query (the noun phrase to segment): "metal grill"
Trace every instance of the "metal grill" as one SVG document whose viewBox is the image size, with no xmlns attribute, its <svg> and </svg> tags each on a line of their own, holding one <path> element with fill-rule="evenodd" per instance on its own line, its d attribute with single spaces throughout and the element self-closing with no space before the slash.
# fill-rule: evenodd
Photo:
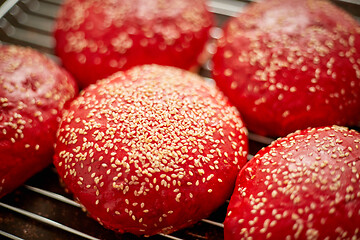
<svg viewBox="0 0 360 240">
<path fill-rule="evenodd" d="M 77 202 L 73 201 L 71 195 L 66 193 L 59 180 L 54 167 L 50 166 L 27 181 L 26 184 L 4 197 L 0 201 L 0 239 L 66 239 L 70 240 L 93 239 L 118 239 L 122 240 L 137 239 L 145 239 L 129 234 L 118 234 L 104 228 L 86 215 Z M 9 43 L 32 47 L 44 53 L 56 61 L 58 60 L 53 51 L 54 42 L 52 35 L 53 23 L 63 0 L 0 0 L 0 39 L 0 43 L 5 44 Z M 161 234 L 147 238 L 149 240 L 162 239 L 181 240 L 190 239 L 188 240 L 199 239 L 218 240 L 223 239 L 223 223 L 228 202 L 227 202 L 207 218 L 202 220 L 192 227 L 178 231 L 170 235 Z M 208 3 L 210 8 L 216 15 L 216 21 L 218 26 L 222 25 L 226 19 L 239 13 L 251 1 L 221 0 L 213 0 Z M 249 147 L 250 153 L 248 160 L 261 148 L 269 144 L 274 140 L 251 133 L 249 133 Z M 353 15 L 360 22 L 360 0 L 336 0 L 335 3 Z M 210 76 L 209 65 L 205 64 L 200 74 L 206 77 Z M 212 31 L 213 38 L 217 38 L 219 28 Z"/>
</svg>

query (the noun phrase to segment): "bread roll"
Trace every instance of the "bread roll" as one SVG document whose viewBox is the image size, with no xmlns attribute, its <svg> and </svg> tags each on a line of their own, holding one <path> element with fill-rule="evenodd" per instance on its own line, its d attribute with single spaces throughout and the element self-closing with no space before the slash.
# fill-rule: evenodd
<svg viewBox="0 0 360 240">
<path fill-rule="evenodd" d="M 224 35 L 218 43 L 219 47 L 213 59 L 214 65 L 213 76 L 218 86 L 238 109 L 242 115 L 248 129 L 263 135 L 276 136 L 282 136 L 299 129 L 336 124 L 340 125 L 353 126 L 359 124 L 360 118 L 360 28 L 358 23 L 348 14 L 326 1 L 311 0 L 307 1 L 299 0 L 271 0 L 252 4 L 241 14 L 227 23 L 224 29 Z"/>
<path fill-rule="evenodd" d="M 59 132 L 55 157 L 55 166 L 67 187 L 87 210 L 91 216 L 106 227 L 122 233 L 128 232 L 138 235 L 151 235 L 159 233 L 169 233 L 191 225 L 207 216 L 222 204 L 231 194 L 238 171 L 246 163 L 247 147 L 246 130 L 236 109 L 232 107 L 219 91 L 195 74 L 171 67 L 152 65 L 147 65 L 133 68 L 125 72 L 119 72 L 108 78 L 86 88 L 76 100 L 72 102 L 70 108 L 64 116 Z"/>
<path fill-rule="evenodd" d="M 79 83 L 83 87 L 120 70 L 128 69 L 136 65 L 155 63 L 157 64 L 174 66 L 188 70 L 200 66 L 203 50 L 209 36 L 209 30 L 213 22 L 213 17 L 207 9 L 205 0 L 114 0 L 86 0 L 67 0 L 63 5 L 56 23 L 54 34 L 56 41 L 55 51 L 62 60 L 64 65 L 75 77 Z"/>
<path fill-rule="evenodd" d="M 33 49 L 16 46 L 6 45 L 0 45 L 0 197 L 1 197 L 23 184 L 27 179 L 48 165 L 52 162 L 52 156 L 54 152 L 53 147 L 56 137 L 56 132 L 59 125 L 62 110 L 66 102 L 74 97 L 77 91 L 75 82 L 71 76 L 63 69 L 59 67 L 51 60 Z"/>
<path fill-rule="evenodd" d="M 227 216 L 225 220 L 225 240 L 250 239 L 329 239 L 360 239 L 359 223 L 360 219 L 360 181 L 359 177 L 360 167 L 360 133 L 343 127 L 333 126 L 308 129 L 296 132 L 274 142 L 269 146 L 263 149 L 243 167 L 237 179 L 235 190 L 229 203 Z"/>
</svg>

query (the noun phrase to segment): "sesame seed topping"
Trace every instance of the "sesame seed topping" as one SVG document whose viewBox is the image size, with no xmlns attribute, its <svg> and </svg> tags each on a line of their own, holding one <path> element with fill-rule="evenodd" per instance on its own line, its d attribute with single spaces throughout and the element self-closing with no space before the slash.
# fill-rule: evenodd
<svg viewBox="0 0 360 240">
<path fill-rule="evenodd" d="M 358 162 L 360 154 L 359 150 L 355 150 L 354 146 L 360 138 L 360 133 L 343 127 L 333 126 L 303 130 L 290 134 L 286 137 L 277 139 L 269 146 L 265 148 L 245 165 L 237 179 L 238 184 L 228 207 L 229 214 L 225 220 L 225 231 L 234 231 L 237 235 L 232 235 L 238 238 L 251 236 L 266 239 L 267 233 L 271 233 L 270 237 L 276 233 L 278 238 L 289 239 L 326 239 L 326 236 L 336 236 L 342 238 L 344 231 L 339 229 L 349 229 L 348 221 L 356 222 L 358 218 L 355 213 L 360 212 L 358 205 L 360 201 L 359 168 Z M 335 222 L 339 230 L 325 227 L 331 222 Z M 284 228 L 284 223 L 288 224 L 289 228 Z"/>
<path fill-rule="evenodd" d="M 233 18 L 224 27 L 223 37 L 219 40 L 218 48 L 213 58 L 213 76 L 218 85 L 228 96 L 248 122 L 246 124 L 249 129 L 267 136 L 283 136 L 298 129 L 304 129 L 308 127 L 335 124 L 347 126 L 355 126 L 358 117 L 355 113 L 360 105 L 360 96 L 357 91 L 351 90 L 360 88 L 360 57 L 357 43 L 360 38 L 358 27 L 358 22 L 330 3 L 319 2 L 272 0 L 273 1 L 250 4 L 243 14 Z M 332 15 L 337 15 L 345 21 L 333 20 Z M 322 19 L 326 19 L 321 25 Z M 344 68 L 349 69 L 345 73 Z"/>
<path fill-rule="evenodd" d="M 232 187 L 223 177 L 226 168 L 226 176 L 234 179 L 239 169 L 246 161 L 247 150 L 246 139 L 246 130 L 237 112 L 217 89 L 203 81 L 199 76 L 174 68 L 149 65 L 134 68 L 126 72 L 120 72 L 85 89 L 77 99 L 73 101 L 69 109 L 63 117 L 56 148 L 58 159 L 57 167 L 66 175 L 65 181 L 70 187 L 72 180 L 78 181 L 79 177 L 83 178 L 81 191 L 73 193 L 81 200 L 95 192 L 94 202 L 99 211 L 109 209 L 109 213 L 119 212 L 128 214 L 128 220 L 141 221 L 142 229 L 149 225 L 149 212 L 156 207 L 151 199 L 161 196 L 170 200 L 156 199 L 164 203 L 164 212 L 169 214 L 156 216 L 158 220 L 158 228 L 162 229 L 170 218 L 175 226 L 178 220 L 171 215 L 177 216 L 183 209 L 184 203 L 195 204 L 194 209 L 204 207 L 196 200 L 208 198 L 209 193 L 218 197 L 219 193 L 225 202 L 228 193 Z M 118 200 L 113 204 L 107 203 L 109 194 Z M 94 204 L 84 205 L 90 214 Z"/>
</svg>

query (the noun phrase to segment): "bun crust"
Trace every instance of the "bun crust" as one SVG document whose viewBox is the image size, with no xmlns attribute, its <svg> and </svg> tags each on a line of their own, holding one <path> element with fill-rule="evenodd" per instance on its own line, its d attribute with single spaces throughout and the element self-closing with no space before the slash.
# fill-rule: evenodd
<svg viewBox="0 0 360 240">
<path fill-rule="evenodd" d="M 224 28 L 224 36 L 220 39 L 218 49 L 213 59 L 214 63 L 213 76 L 218 86 L 238 109 L 243 117 L 247 128 L 259 134 L 273 136 L 284 136 L 295 130 L 335 124 L 340 125 L 353 126 L 359 123 L 360 119 L 360 60 L 360 28 L 358 23 L 348 14 L 326 1 L 308 1 L 296 0 L 292 1 L 278 0 L 272 0 L 251 4 L 247 10 L 236 18 L 232 18 Z"/>
<path fill-rule="evenodd" d="M 193 224 L 207 216 L 224 202 L 231 194 L 239 169 L 246 163 L 247 147 L 246 130 L 235 108 L 231 107 L 223 96 L 218 90 L 204 82 L 199 76 L 176 68 L 153 65 L 147 65 L 133 68 L 125 72 L 119 72 L 108 78 L 86 88 L 76 100 L 72 102 L 68 112 L 64 115 L 58 137 L 55 159 L 55 166 L 68 188 L 89 212 L 92 217 L 108 228 L 121 232 L 130 232 L 137 235 L 152 235 L 160 232 L 169 233 Z"/>
<path fill-rule="evenodd" d="M 296 132 L 274 142 L 269 146 L 263 149 L 243 167 L 237 179 L 236 187 L 229 204 L 227 216 L 225 220 L 225 240 L 240 239 L 248 237 L 254 239 L 360 239 L 359 227 L 360 215 L 360 187 L 359 183 L 360 159 L 360 133 L 342 127 L 334 126 L 330 127 L 314 128 Z"/>
<path fill-rule="evenodd" d="M 74 80 L 69 74 L 43 55 L 32 49 L 9 45 L 0 47 L 0 150 L 0 197 L 1 197 L 23 184 L 27 179 L 37 172 L 41 170 L 52 162 L 53 148 L 55 141 L 57 128 L 58 128 L 62 110 L 66 102 L 74 97 L 77 91 Z"/>
<path fill-rule="evenodd" d="M 80 85 L 84 87 L 119 70 L 125 70 L 137 65 L 156 63 L 157 64 L 174 66 L 188 70 L 199 66 L 204 48 L 209 36 L 209 30 L 213 23 L 213 17 L 207 9 L 205 0 L 169 0 L 165 1 L 159 0 L 105 0 L 101 1 L 97 0 L 84 1 L 80 0 L 68 0 L 63 5 L 56 23 L 54 34 L 56 41 L 56 52 L 62 60 L 64 65 L 75 77 Z"/>
</svg>

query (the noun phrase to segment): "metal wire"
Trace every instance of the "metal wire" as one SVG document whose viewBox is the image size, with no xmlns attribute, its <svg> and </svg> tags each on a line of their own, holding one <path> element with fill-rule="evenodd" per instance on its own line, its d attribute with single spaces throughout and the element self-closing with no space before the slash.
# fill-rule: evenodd
<svg viewBox="0 0 360 240">
<path fill-rule="evenodd" d="M 0 231 L 0 235 L 1 235 L 10 239 L 17 240 L 25 240 L 22 238 L 20 238 L 16 236 L 9 233 L 5 232 L 1 230 Z"/>
<path fill-rule="evenodd" d="M 98 238 L 94 237 L 82 232 L 75 229 L 69 227 L 65 225 L 44 217 L 33 213 L 13 206 L 0 202 L 0 207 L 2 207 L 22 215 L 28 217 L 37 221 L 57 228 L 76 235 L 90 240 L 101 240 Z M 0 230 L 0 235 L 6 236 L 6 237 L 17 240 L 21 240 L 23 238 L 21 238 Z M 184 240 L 170 235 L 164 234 L 158 234 L 160 235 L 167 238 L 174 240 Z M 57 194 L 42 190 L 39 192 L 37 189 L 36 192 L 40 193 L 46 192 L 46 196 L 53 196 Z M 30 187 L 29 189 L 35 189 L 34 187 Z M 64 202 L 67 203 L 67 201 Z"/>
<path fill-rule="evenodd" d="M 73 206 L 78 207 L 80 208 L 81 206 L 80 204 L 74 201 L 63 196 L 46 190 L 42 189 L 27 185 L 24 185 L 24 187 L 31 191 L 38 193 L 51 198 Z"/>
<path fill-rule="evenodd" d="M 63 196 L 46 190 L 31 186 L 27 185 L 24 185 L 25 188 L 29 190 L 42 195 L 53 199 L 76 207 L 81 207 L 81 204 L 78 203 L 70 199 Z M 201 221 L 215 226 L 222 227 L 223 229 L 223 224 L 218 222 L 206 219 L 202 219 Z M 170 239 L 181 240 L 181 239 L 170 235 L 164 234 L 158 234 L 165 237 L 166 237 Z M 0 201 L 0 205 L 1 207 L 1 203 Z M 14 209 L 9 209 L 12 210 Z M 22 212 L 17 212 L 20 213 Z"/>
<path fill-rule="evenodd" d="M 218 227 L 224 228 L 224 227 L 223 223 L 221 223 L 207 219 L 202 219 L 201 221 Z"/>
<path fill-rule="evenodd" d="M 2 6 L 1 4 L 0 13 L 0 20 L 16 3 L 20 0 L 9 0 L 5 2 L 4 2 Z"/>
<path fill-rule="evenodd" d="M 52 220 L 33 213 L 4 203 L 0 202 L 0 206 L 7 209 L 25 216 L 38 221 L 49 225 L 65 231 L 79 236 L 90 240 L 101 240 L 84 233 Z"/>
</svg>

